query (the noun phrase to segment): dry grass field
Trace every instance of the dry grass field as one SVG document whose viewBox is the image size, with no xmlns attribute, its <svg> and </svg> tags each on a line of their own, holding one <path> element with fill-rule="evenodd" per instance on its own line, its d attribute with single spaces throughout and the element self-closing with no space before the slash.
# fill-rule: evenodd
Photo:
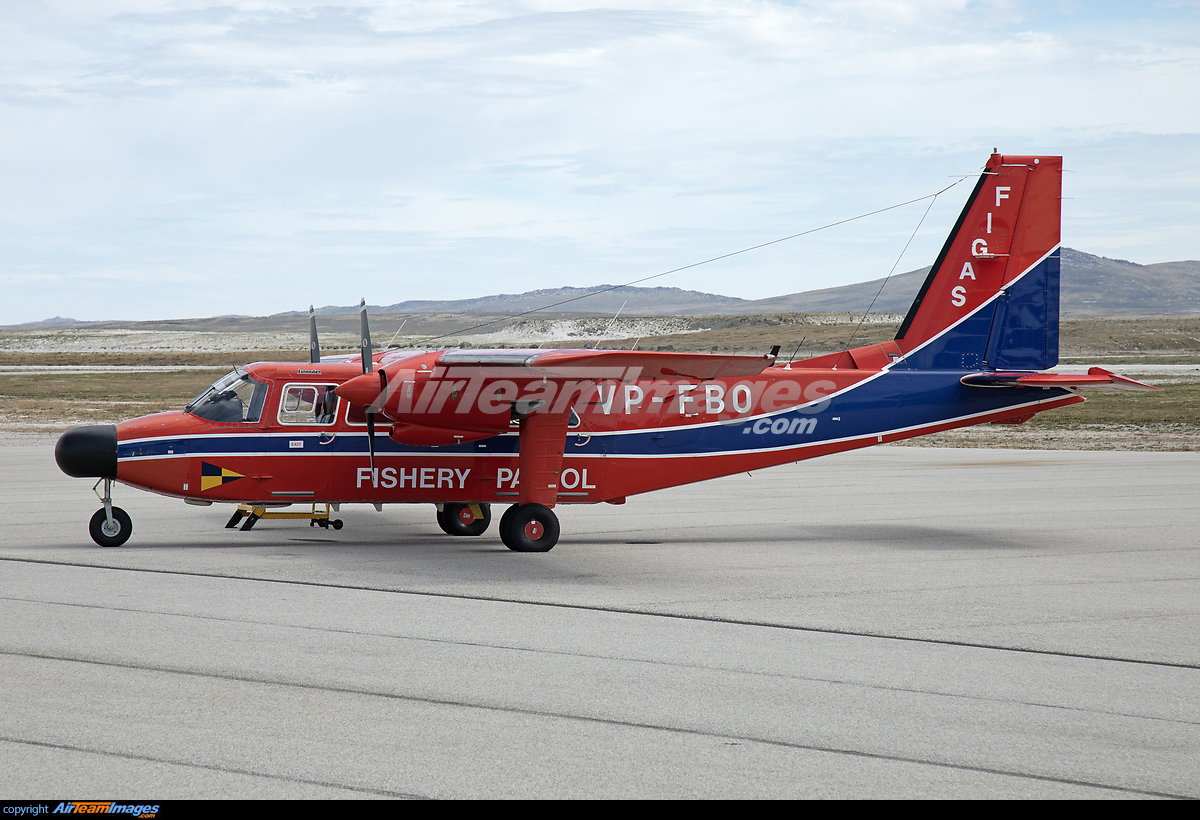
<svg viewBox="0 0 1200 820">
<path fill-rule="evenodd" d="M 0 434 L 47 437 L 79 424 L 104 423 L 179 407 L 236 365 L 254 361 L 306 360 L 306 322 L 301 317 L 287 320 L 217 320 L 96 327 L 80 330 L 0 331 Z M 1044 414 L 1021 426 L 984 425 L 913 440 L 915 446 L 994 446 L 1027 448 L 1200 450 L 1200 318 L 1172 319 L 1069 319 L 1062 322 L 1061 349 L 1063 365 L 1121 365 L 1121 373 L 1165 388 L 1165 393 L 1092 393 L 1085 404 Z M 900 316 L 876 316 L 859 326 L 856 317 L 845 314 L 782 314 L 758 316 L 701 317 L 665 325 L 634 318 L 623 320 L 601 339 L 600 347 L 712 352 L 762 353 L 777 344 L 783 347 L 782 357 L 796 359 L 893 338 Z M 563 317 L 516 322 L 460 333 L 454 330 L 489 320 L 487 316 L 442 314 L 411 319 L 398 343 L 419 343 L 423 337 L 452 333 L 435 345 L 511 346 L 540 343 L 544 346 L 580 346 L 590 342 L 586 336 L 545 341 L 560 327 L 580 328 Z M 352 352 L 357 316 L 322 319 L 324 353 Z M 371 317 L 377 341 L 385 343 L 401 317 Z M 619 338 L 628 330 L 656 335 Z"/>
</svg>

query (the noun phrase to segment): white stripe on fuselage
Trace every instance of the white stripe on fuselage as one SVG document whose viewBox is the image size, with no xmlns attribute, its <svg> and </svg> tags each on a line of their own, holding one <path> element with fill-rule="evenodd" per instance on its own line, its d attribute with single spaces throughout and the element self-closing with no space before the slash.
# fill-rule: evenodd
<svg viewBox="0 0 1200 820">
<path fill-rule="evenodd" d="M 1060 396 L 964 415 L 945 418 L 916 425 L 892 428 L 851 436 L 769 447 L 703 452 L 634 454 L 630 453 L 564 453 L 564 459 L 685 459 L 804 450 L 839 443 L 877 439 L 881 436 L 891 436 L 928 430 L 950 423 L 962 422 L 997 414 L 1019 411 L 1060 401 L 1067 396 Z M 329 457 L 362 458 L 366 452 L 306 452 L 235 451 L 231 452 L 183 453 L 119 458 L 123 462 L 195 458 L 278 457 Z M 467 453 L 435 452 L 376 453 L 377 458 L 519 458 L 518 452 L 493 452 L 475 451 Z"/>
</svg>

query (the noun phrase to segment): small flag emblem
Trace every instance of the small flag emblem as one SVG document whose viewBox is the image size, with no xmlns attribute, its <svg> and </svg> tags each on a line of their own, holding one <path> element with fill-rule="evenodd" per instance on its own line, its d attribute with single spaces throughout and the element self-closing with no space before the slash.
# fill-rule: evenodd
<svg viewBox="0 0 1200 820">
<path fill-rule="evenodd" d="M 244 477 L 243 475 L 217 465 L 206 462 L 202 462 L 201 481 L 201 490 L 206 491 L 238 479 Z"/>
</svg>

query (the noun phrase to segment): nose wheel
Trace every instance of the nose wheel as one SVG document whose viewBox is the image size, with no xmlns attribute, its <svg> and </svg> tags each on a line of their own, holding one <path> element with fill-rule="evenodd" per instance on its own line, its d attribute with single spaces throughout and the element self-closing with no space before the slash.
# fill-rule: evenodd
<svg viewBox="0 0 1200 820">
<path fill-rule="evenodd" d="M 555 546 L 560 532 L 559 522 L 554 512 L 546 506 L 534 503 L 512 505 L 502 516 L 499 527 L 502 542 L 511 550 L 521 552 L 547 552 Z"/>
<path fill-rule="evenodd" d="M 132 529 L 131 519 L 125 511 L 118 507 L 111 507 L 112 517 L 110 522 L 106 509 L 98 509 L 92 517 L 89 526 L 89 532 L 93 540 L 101 547 L 117 547 L 123 545 L 131 535 Z"/>
</svg>

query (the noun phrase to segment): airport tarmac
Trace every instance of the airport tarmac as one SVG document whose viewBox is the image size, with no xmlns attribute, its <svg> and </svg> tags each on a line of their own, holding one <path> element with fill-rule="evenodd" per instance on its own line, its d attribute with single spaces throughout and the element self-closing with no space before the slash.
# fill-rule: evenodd
<svg viewBox="0 0 1200 820">
<path fill-rule="evenodd" d="M 476 540 L 443 536 L 429 506 L 343 507 L 341 531 L 264 520 L 248 533 L 223 529 L 230 507 L 200 508 L 118 486 L 114 498 L 133 518 L 133 538 L 120 549 L 100 549 L 87 536 L 87 520 L 99 505 L 89 482 L 59 474 L 49 444 L 0 443 L 0 496 L 6 526 L 0 540 L 0 799 L 405 797 L 454 798 L 652 797 L 1010 798 L 1200 797 L 1200 454 L 942 449 L 880 447 L 631 498 L 625 506 L 559 507 L 563 537 L 550 554 L 511 554 L 492 530 Z"/>
</svg>

